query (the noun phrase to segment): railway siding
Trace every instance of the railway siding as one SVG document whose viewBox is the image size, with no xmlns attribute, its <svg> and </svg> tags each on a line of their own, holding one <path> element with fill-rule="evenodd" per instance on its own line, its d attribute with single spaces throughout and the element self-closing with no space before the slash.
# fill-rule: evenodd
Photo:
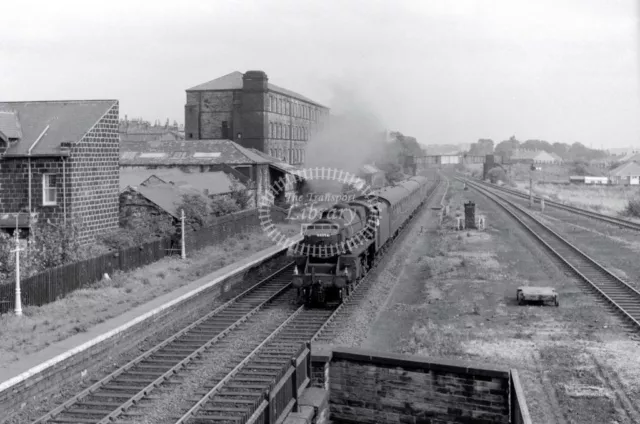
<svg viewBox="0 0 640 424">
<path fill-rule="evenodd" d="M 523 208 L 495 193 L 472 184 L 475 188 L 484 193 L 501 205 L 532 234 L 544 245 L 557 256 L 581 279 L 613 306 L 637 328 L 640 328 L 640 307 L 637 303 L 640 299 L 640 293 L 627 283 L 623 281 L 562 237 L 546 226 Z"/>
<path fill-rule="evenodd" d="M 61 387 L 68 383 L 83 384 L 87 378 L 97 374 L 118 356 L 137 349 L 141 343 L 177 326 L 193 321 L 211 311 L 211 303 L 223 294 L 243 286 L 245 281 L 252 281 L 260 272 L 260 268 L 265 265 L 277 267 L 287 262 L 286 249 L 278 246 L 263 251 L 238 264 L 229 267 L 216 277 L 209 276 L 192 283 L 196 288 L 185 294 L 147 312 L 79 346 L 63 352 L 57 356 L 42 363 L 15 377 L 0 384 L 0 409 L 4 412 L 1 423 L 17 414 L 30 403 L 37 404 L 39 399 L 61 393 Z"/>
</svg>

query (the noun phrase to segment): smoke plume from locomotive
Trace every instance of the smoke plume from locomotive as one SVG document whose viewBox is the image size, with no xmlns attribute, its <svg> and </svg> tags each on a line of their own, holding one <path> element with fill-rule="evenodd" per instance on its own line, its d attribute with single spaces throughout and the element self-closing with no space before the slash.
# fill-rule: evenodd
<svg viewBox="0 0 640 424">
<path fill-rule="evenodd" d="M 311 136 L 307 147 L 305 167 L 323 167 L 335 168 L 356 174 L 363 164 L 368 163 L 382 151 L 384 126 L 355 90 L 336 85 L 333 90 L 333 97 L 330 105 L 332 112 L 330 124 L 320 132 Z M 310 186 L 313 191 L 320 192 L 340 192 L 341 186 L 322 181 L 311 181 Z"/>
</svg>

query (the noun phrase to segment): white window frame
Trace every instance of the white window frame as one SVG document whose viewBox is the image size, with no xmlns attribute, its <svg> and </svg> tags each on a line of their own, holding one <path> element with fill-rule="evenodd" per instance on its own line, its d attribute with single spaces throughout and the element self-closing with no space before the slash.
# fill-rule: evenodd
<svg viewBox="0 0 640 424">
<path fill-rule="evenodd" d="M 42 189 L 43 191 L 42 196 L 43 202 L 43 206 L 53 206 L 57 205 L 57 186 L 53 187 L 54 198 L 53 201 L 47 199 L 47 192 L 53 189 L 47 184 L 51 176 L 58 178 L 56 174 L 42 174 Z"/>
</svg>

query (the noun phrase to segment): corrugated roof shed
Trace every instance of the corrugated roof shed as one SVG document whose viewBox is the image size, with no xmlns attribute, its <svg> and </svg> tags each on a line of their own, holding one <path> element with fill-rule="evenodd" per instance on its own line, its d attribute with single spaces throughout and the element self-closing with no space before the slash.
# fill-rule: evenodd
<svg viewBox="0 0 640 424">
<path fill-rule="evenodd" d="M 137 192 L 166 212 L 178 219 L 180 218 L 180 214 L 178 207 L 182 202 L 182 196 L 185 194 L 197 194 L 197 191 L 184 188 L 177 187 L 170 184 L 166 184 L 162 185 L 158 184 L 150 187 L 143 186 L 133 187 L 127 187 Z"/>
<path fill-rule="evenodd" d="M 0 102 L 0 110 L 13 112 L 17 117 L 22 134 L 18 142 L 10 146 L 5 155 L 10 156 L 22 156 L 27 154 L 28 150 L 41 135 L 43 135 L 32 151 L 32 155 L 55 155 L 60 154 L 60 143 L 65 142 L 75 143 L 80 141 L 89 130 L 116 104 L 118 100 L 80 100 L 76 101 L 44 101 L 22 102 Z M 2 130 L 11 138 L 13 137 Z"/>
<path fill-rule="evenodd" d="M 238 71 L 235 71 L 231 73 L 187 89 L 186 91 L 214 91 L 237 90 L 241 90 L 243 86 L 243 76 L 244 74 Z M 298 93 L 270 83 L 268 83 L 268 89 L 292 97 L 299 99 L 317 106 L 325 108 L 326 107 Z"/>
<path fill-rule="evenodd" d="M 230 140 L 176 140 L 170 141 L 128 142 L 121 143 L 120 154 L 120 164 L 132 166 L 157 165 L 200 165 L 223 164 L 268 164 L 270 161 Z"/>
</svg>

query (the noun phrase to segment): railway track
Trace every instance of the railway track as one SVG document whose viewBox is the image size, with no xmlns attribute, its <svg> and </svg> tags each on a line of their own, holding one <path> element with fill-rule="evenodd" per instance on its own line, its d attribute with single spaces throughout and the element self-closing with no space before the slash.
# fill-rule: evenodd
<svg viewBox="0 0 640 424">
<path fill-rule="evenodd" d="M 247 423 L 262 422 L 267 413 L 274 422 L 276 417 L 282 417 L 292 408 L 294 403 L 276 399 L 277 412 L 265 412 L 271 402 L 265 398 L 265 393 L 272 392 L 274 384 L 283 378 L 285 373 L 309 366 L 306 362 L 299 362 L 294 358 L 301 353 L 301 343 L 308 342 L 330 341 L 335 333 L 334 328 L 340 325 L 366 294 L 366 289 L 373 283 L 372 272 L 384 262 L 380 260 L 366 275 L 343 302 L 336 308 L 331 310 L 299 308 L 295 313 L 224 377 L 188 411 L 176 421 L 176 424 L 225 423 Z M 423 208 L 445 184 L 441 181 L 430 190 Z M 409 222 L 390 248 L 398 245 L 397 241 L 406 233 L 412 222 Z"/>
<path fill-rule="evenodd" d="M 625 228 L 640 231 L 640 224 L 635 222 L 591 211 L 550 200 L 545 199 L 545 205 L 550 206 L 584 216 L 588 217 L 614 225 Z M 525 199 L 529 199 L 529 195 L 513 189 L 498 186 L 493 184 L 478 180 L 474 180 L 474 183 L 496 190 L 518 197 Z M 534 203 L 540 203 L 540 196 L 534 196 Z"/>
<path fill-rule="evenodd" d="M 200 355 L 214 347 L 218 342 L 245 321 L 289 289 L 292 275 L 292 263 L 274 273 L 237 296 L 113 372 L 34 422 L 34 424 L 49 423 L 107 423 L 120 416 L 135 404 L 147 397 L 156 389 L 163 385 L 180 371 L 197 360 Z"/>
<path fill-rule="evenodd" d="M 289 264 L 213 311 L 94 384 L 34 422 L 39 423 L 105 423 L 134 421 L 145 414 L 143 405 L 152 393 L 166 389 L 179 378 L 179 374 L 186 371 L 198 364 L 200 356 L 220 345 L 220 341 L 242 324 L 249 325 L 258 312 L 271 306 L 283 306 L 289 304 L 291 290 L 292 264 Z M 253 416 L 260 416 L 269 403 L 263 396 L 292 369 L 303 369 L 310 366 L 310 357 L 301 363 L 295 361 L 305 349 L 310 349 L 308 342 L 319 340 L 321 335 L 331 337 L 331 326 L 352 309 L 362 297 L 372 279 L 369 273 L 355 288 L 348 299 L 335 309 L 308 309 L 303 306 L 295 308 L 282 324 L 259 337 L 251 351 L 238 352 L 228 367 L 224 368 L 211 379 L 210 389 L 196 399 L 191 399 L 191 405 L 185 413 L 171 418 L 172 423 L 231 423 L 246 422 Z M 440 182 L 429 191 L 424 207 L 443 184 Z M 276 416 L 284 414 L 282 408 L 293 407 L 290 403 L 281 406 Z M 411 222 L 401 231 L 405 234 Z M 398 237 L 391 248 L 397 245 Z M 376 269 L 382 260 L 371 269 Z"/>
<path fill-rule="evenodd" d="M 587 284 L 587 287 L 606 301 L 624 318 L 633 325 L 636 329 L 640 329 L 640 292 L 615 275 L 537 219 L 524 208 L 502 196 L 498 195 L 475 182 L 458 178 L 466 183 L 495 202 L 518 221 L 542 244 L 546 247 L 571 271 Z"/>
<path fill-rule="evenodd" d="M 347 318 L 357 306 L 363 300 L 367 293 L 366 288 L 370 283 L 368 279 L 361 283 L 362 287 L 357 288 L 361 290 L 355 290 L 348 300 L 342 303 L 332 316 L 314 336 L 311 341 L 317 343 L 328 343 L 335 339 L 336 335 L 341 331 L 347 321 Z M 444 205 L 444 199 L 449 186 L 449 181 L 446 179 L 440 181 L 438 185 L 428 194 L 424 207 L 428 207 L 428 204 L 433 200 L 438 202 L 438 206 L 441 207 Z"/>
</svg>

